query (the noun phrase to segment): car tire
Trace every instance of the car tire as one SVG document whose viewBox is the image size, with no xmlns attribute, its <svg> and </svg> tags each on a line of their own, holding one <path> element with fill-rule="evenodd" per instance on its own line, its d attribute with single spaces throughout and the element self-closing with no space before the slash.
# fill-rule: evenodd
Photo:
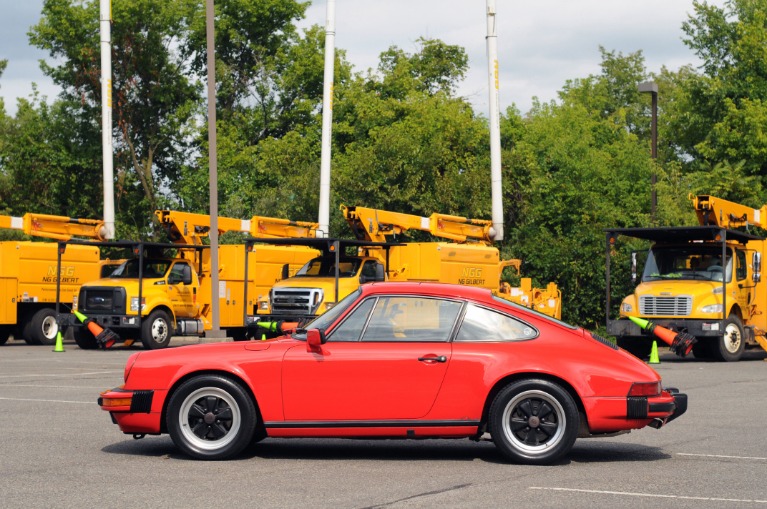
<svg viewBox="0 0 767 509">
<path fill-rule="evenodd" d="M 636 357 L 642 360 L 646 360 L 650 356 L 652 345 L 652 339 L 646 338 L 640 338 L 632 337 L 634 338 L 618 337 L 616 340 L 616 345 L 625 350 Z"/>
<path fill-rule="evenodd" d="M 575 402 L 570 394 L 560 386 L 550 381 L 538 379 L 516 381 L 502 389 L 495 397 L 491 405 L 489 413 L 491 436 L 497 448 L 509 459 L 515 462 L 536 465 L 552 464 L 570 451 L 578 434 L 579 424 L 579 413 Z"/>
<path fill-rule="evenodd" d="M 158 349 L 167 347 L 171 340 L 173 329 L 171 319 L 166 311 L 159 310 L 155 310 L 147 318 L 142 321 L 141 330 L 141 341 L 146 349 Z"/>
<path fill-rule="evenodd" d="M 73 338 L 78 347 L 85 350 L 92 350 L 98 348 L 98 344 L 96 339 L 90 331 L 84 326 L 71 326 Z"/>
<path fill-rule="evenodd" d="M 739 361 L 745 349 L 745 339 L 741 320 L 735 315 L 731 315 L 724 323 L 724 335 L 716 340 L 712 348 L 714 357 L 718 360 L 728 362 L 732 362 Z"/>
<path fill-rule="evenodd" d="M 252 442 L 257 423 L 257 412 L 253 399 L 237 382 L 219 375 L 200 375 L 186 381 L 174 391 L 169 401 L 166 417 L 167 429 L 175 445 L 185 453 L 193 458 L 205 460 L 221 460 L 230 458 L 240 453 Z"/>
<path fill-rule="evenodd" d="M 57 334 L 59 330 L 55 309 L 49 308 L 42 308 L 35 312 L 28 325 L 28 335 L 33 344 L 42 345 L 51 345 L 55 344 Z"/>
</svg>

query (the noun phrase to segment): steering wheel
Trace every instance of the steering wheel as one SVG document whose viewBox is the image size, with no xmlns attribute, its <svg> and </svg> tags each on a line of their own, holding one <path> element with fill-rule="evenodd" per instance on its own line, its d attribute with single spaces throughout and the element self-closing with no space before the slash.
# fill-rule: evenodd
<svg viewBox="0 0 767 509">
<path fill-rule="evenodd" d="M 713 272 L 722 272 L 723 270 L 723 268 L 721 266 L 717 265 L 712 265 L 707 268 L 708 271 Z"/>
</svg>

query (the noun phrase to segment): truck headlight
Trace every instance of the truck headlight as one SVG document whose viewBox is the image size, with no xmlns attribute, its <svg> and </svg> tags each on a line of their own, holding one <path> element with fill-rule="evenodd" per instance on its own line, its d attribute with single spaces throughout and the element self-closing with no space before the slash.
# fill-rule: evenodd
<svg viewBox="0 0 767 509">
<path fill-rule="evenodd" d="M 71 308 L 73 312 L 78 310 L 78 296 L 73 296 L 72 301 L 72 308 Z"/>
<path fill-rule="evenodd" d="M 621 304 L 621 312 L 625 313 L 629 313 L 633 312 L 633 306 L 629 303 L 628 303 L 625 302 Z"/>
<path fill-rule="evenodd" d="M 704 306 L 700 309 L 702 313 L 722 313 L 723 309 L 722 304 L 713 304 L 711 305 Z"/>
<path fill-rule="evenodd" d="M 132 297 L 130 303 L 130 311 L 137 312 L 139 311 L 139 298 L 137 297 Z M 145 305 L 145 298 L 142 298 L 141 300 L 142 310 Z"/>
</svg>

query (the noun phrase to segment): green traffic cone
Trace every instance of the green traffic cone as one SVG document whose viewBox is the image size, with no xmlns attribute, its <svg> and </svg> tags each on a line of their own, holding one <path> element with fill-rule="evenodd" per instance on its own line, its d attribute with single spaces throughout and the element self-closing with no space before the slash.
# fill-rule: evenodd
<svg viewBox="0 0 767 509">
<path fill-rule="evenodd" d="M 53 352 L 62 352 L 66 351 L 64 349 L 62 335 L 60 331 L 57 332 L 57 333 L 55 345 Z"/>
<path fill-rule="evenodd" d="M 657 342 L 654 339 L 652 346 L 650 356 L 648 363 L 651 364 L 660 364 L 660 362 L 658 352 Z"/>
<path fill-rule="evenodd" d="M 81 313 L 75 310 L 73 312 L 78 319 L 79 319 L 81 323 L 84 323 L 88 318 L 84 315 Z"/>
</svg>

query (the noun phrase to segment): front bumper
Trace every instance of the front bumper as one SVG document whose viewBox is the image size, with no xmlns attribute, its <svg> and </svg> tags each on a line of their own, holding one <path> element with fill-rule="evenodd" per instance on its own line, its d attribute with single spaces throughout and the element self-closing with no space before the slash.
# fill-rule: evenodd
<svg viewBox="0 0 767 509">
<path fill-rule="evenodd" d="M 101 392 L 97 402 L 102 410 L 109 412 L 112 420 L 125 433 L 140 434 L 159 434 L 161 430 L 161 417 L 163 395 L 151 390 L 127 390 L 121 387 Z"/>
<path fill-rule="evenodd" d="M 718 337 L 723 335 L 724 328 L 721 320 L 687 319 L 650 318 L 642 317 L 657 325 L 664 327 L 676 332 L 685 332 L 696 337 Z M 620 319 L 616 320 L 608 320 L 607 325 L 607 330 L 610 335 L 618 337 L 628 337 L 645 338 L 654 337 L 652 334 L 645 331 L 628 319 Z"/>
</svg>

